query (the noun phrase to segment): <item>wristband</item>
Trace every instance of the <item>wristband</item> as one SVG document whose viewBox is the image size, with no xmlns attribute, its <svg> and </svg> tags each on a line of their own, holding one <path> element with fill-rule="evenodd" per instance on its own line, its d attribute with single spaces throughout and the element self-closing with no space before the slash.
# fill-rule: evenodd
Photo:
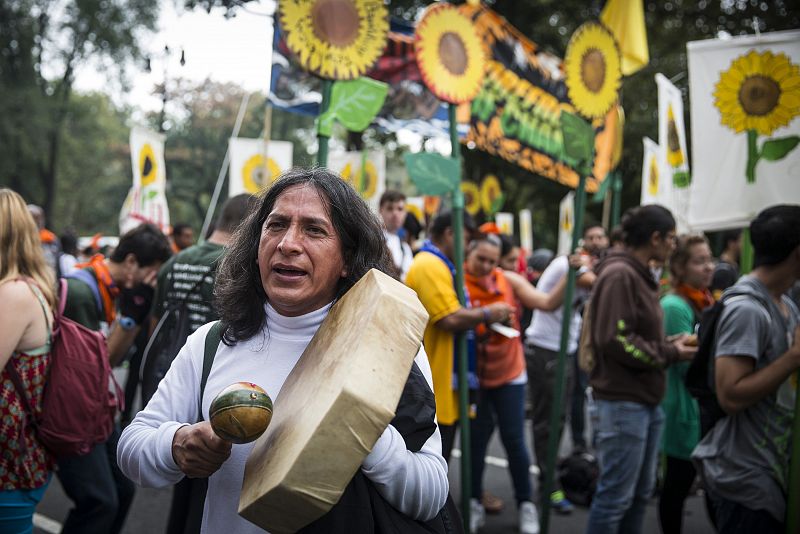
<svg viewBox="0 0 800 534">
<path fill-rule="evenodd" d="M 588 267 L 589 266 L 583 265 L 577 270 L 576 277 L 579 277 L 587 273 L 592 270 Z"/>
<path fill-rule="evenodd" d="M 130 331 L 137 326 L 136 322 L 133 318 L 125 316 L 119 316 L 118 323 L 121 328 L 126 331 Z"/>
<path fill-rule="evenodd" d="M 488 325 L 490 322 L 490 313 L 487 307 L 485 307 L 485 306 L 481 308 L 483 315 L 483 322 Z"/>
</svg>

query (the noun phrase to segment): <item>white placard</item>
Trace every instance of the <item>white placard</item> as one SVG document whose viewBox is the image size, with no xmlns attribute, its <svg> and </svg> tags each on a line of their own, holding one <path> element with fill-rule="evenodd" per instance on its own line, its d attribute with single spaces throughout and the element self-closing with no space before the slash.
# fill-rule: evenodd
<svg viewBox="0 0 800 534">
<path fill-rule="evenodd" d="M 533 251 L 532 211 L 528 209 L 524 209 L 519 212 L 520 241 L 521 247 L 529 253 Z"/>
<path fill-rule="evenodd" d="M 133 228 L 143 223 L 152 223 L 159 227 L 163 232 L 168 233 L 170 222 L 169 211 L 165 193 L 166 185 L 166 175 L 164 155 L 164 135 L 141 127 L 135 127 L 131 130 L 129 139 L 131 156 L 133 183 L 120 212 L 119 223 L 121 235 Z"/>
<path fill-rule="evenodd" d="M 571 191 L 565 195 L 560 203 L 559 214 L 558 248 L 557 253 L 559 255 L 569 254 L 571 252 L 573 231 L 575 221 L 574 202 L 575 193 Z"/>
<path fill-rule="evenodd" d="M 293 156 L 293 146 L 291 142 L 283 141 L 266 141 L 262 139 L 232 138 L 229 141 L 229 183 L 228 196 L 230 197 L 243 193 L 257 194 L 270 185 L 284 172 L 292 168 Z"/>
<path fill-rule="evenodd" d="M 501 233 L 512 236 L 514 232 L 514 216 L 512 213 L 502 212 L 497 212 L 495 215 L 495 222 L 499 229 Z"/>
<path fill-rule="evenodd" d="M 775 76 L 784 80 L 797 76 L 797 66 L 800 61 L 800 31 L 793 30 L 749 36 L 691 42 L 687 44 L 691 113 L 693 168 L 689 204 L 689 225 L 696 230 L 711 231 L 746 226 L 759 211 L 775 203 L 800 203 L 800 147 L 796 147 L 781 158 L 772 160 L 761 157 L 754 167 L 754 182 L 748 183 L 747 169 L 752 147 L 760 153 L 768 141 L 800 135 L 800 119 L 797 115 L 798 85 L 782 88 L 779 94 L 780 113 L 773 113 L 762 93 L 758 111 L 767 123 L 776 127 L 772 131 L 748 133 L 740 99 L 744 80 L 766 81 L 766 85 L 775 87 Z M 737 82 L 719 85 L 721 77 L 731 70 L 737 59 L 751 55 L 735 67 Z M 730 103 L 724 116 L 716 104 L 726 97 Z M 760 77 L 748 71 L 754 67 L 762 69 L 769 75 Z M 778 67 L 777 57 L 788 59 L 790 67 Z M 788 119 L 788 125 L 778 126 L 778 115 Z M 736 132 L 724 122 L 738 124 L 741 132 Z"/>
<path fill-rule="evenodd" d="M 386 172 L 385 153 L 376 151 L 368 152 L 351 151 L 353 152 L 346 152 L 330 153 L 328 160 L 328 168 L 339 175 L 352 186 L 367 203 L 377 212 L 381 195 L 385 192 Z M 362 166 L 365 172 L 362 173 Z"/>
</svg>

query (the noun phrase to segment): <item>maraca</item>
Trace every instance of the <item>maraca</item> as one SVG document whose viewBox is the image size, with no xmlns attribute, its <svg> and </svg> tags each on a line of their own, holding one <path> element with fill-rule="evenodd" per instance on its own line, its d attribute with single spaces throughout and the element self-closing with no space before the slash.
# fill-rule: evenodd
<svg viewBox="0 0 800 534">
<path fill-rule="evenodd" d="M 255 440 L 265 432 L 271 420 L 273 408 L 272 400 L 262 388 L 255 384 L 248 382 L 237 382 L 226 387 L 215 397 L 210 406 L 209 412 L 212 429 L 220 438 L 235 444 L 248 443 Z"/>
</svg>

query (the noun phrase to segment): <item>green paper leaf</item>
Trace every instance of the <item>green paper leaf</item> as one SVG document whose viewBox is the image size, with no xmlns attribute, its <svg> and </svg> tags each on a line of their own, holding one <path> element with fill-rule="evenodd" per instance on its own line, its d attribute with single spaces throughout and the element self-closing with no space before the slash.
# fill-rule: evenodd
<svg viewBox="0 0 800 534">
<path fill-rule="evenodd" d="M 594 194 L 591 200 L 592 203 L 596 203 L 604 201 L 608 190 L 613 179 L 613 176 L 610 172 L 606 177 L 600 184 L 597 191 Z"/>
<path fill-rule="evenodd" d="M 562 111 L 560 115 L 560 120 L 565 154 L 569 157 L 579 162 L 580 171 L 585 176 L 591 175 L 591 163 L 594 158 L 594 131 L 591 125 L 577 115 Z"/>
<path fill-rule="evenodd" d="M 148 192 L 146 196 L 147 199 L 150 200 L 154 198 L 158 195 L 158 192 L 153 190 L 152 190 Z"/>
<path fill-rule="evenodd" d="M 442 195 L 453 192 L 458 187 L 460 180 L 460 167 L 458 162 L 452 158 L 448 158 L 439 154 L 429 153 L 421 153 L 413 154 L 409 153 L 404 156 L 408 173 L 412 181 L 417 187 L 421 194 L 435 196 Z"/>
<path fill-rule="evenodd" d="M 673 185 L 678 188 L 684 188 L 689 186 L 691 182 L 691 177 L 689 173 L 685 171 L 675 171 L 673 174 Z"/>
<path fill-rule="evenodd" d="M 500 195 L 493 200 L 490 208 L 491 212 L 487 215 L 492 217 L 502 208 L 505 202 L 505 195 L 501 193 Z"/>
<path fill-rule="evenodd" d="M 328 110 L 320 118 L 320 132 L 324 135 L 330 135 L 333 119 L 337 120 L 350 131 L 361 132 L 367 128 L 382 107 L 388 92 L 388 84 L 364 77 L 348 81 L 338 81 L 333 84 L 330 104 Z"/>
<path fill-rule="evenodd" d="M 327 137 L 332 137 L 332 131 L 335 115 L 329 111 L 319 116 L 318 121 L 318 134 Z"/>
<path fill-rule="evenodd" d="M 782 159 L 800 143 L 800 137 L 796 136 L 790 136 L 782 138 L 768 140 L 764 142 L 761 152 L 761 158 L 771 161 L 776 161 Z"/>
</svg>

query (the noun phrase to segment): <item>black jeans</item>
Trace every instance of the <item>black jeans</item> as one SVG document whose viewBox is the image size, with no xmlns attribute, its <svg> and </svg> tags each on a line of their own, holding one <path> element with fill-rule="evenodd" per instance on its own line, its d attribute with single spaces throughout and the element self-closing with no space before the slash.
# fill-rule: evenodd
<svg viewBox="0 0 800 534">
<path fill-rule="evenodd" d="M 585 410 L 586 392 L 589 378 L 587 373 L 580 369 L 577 356 L 572 357 L 572 363 L 574 375 L 572 394 L 572 401 L 570 415 L 570 425 L 572 434 L 573 448 L 580 448 L 585 450 L 587 446 L 585 438 Z M 566 365 L 570 365 L 569 361 Z"/>
<path fill-rule="evenodd" d="M 95 445 L 88 454 L 66 458 L 59 460 L 57 475 L 65 492 L 76 506 L 70 510 L 62 530 L 62 534 L 116 534 L 121 531 L 135 492 L 135 486 L 118 468 L 116 458 L 117 445 L 121 430 L 117 426 L 113 433 L 105 442 Z"/>
<path fill-rule="evenodd" d="M 536 461 L 540 471 L 539 480 L 544 481 L 546 470 L 548 444 L 550 429 L 550 417 L 555 395 L 555 386 L 558 352 L 553 351 L 530 344 L 526 344 L 524 352 L 527 366 L 529 399 L 531 404 L 533 421 L 532 435 Z M 572 389 L 572 365 L 569 359 L 574 355 L 568 355 L 565 367 L 566 381 L 562 397 L 559 401 L 563 407 L 560 425 L 562 432 L 566 415 L 570 409 L 569 403 Z M 561 490 L 560 483 L 554 473 L 552 491 Z M 549 498 L 540 494 L 540 499 Z"/>
<path fill-rule="evenodd" d="M 442 454 L 445 461 L 449 464 L 457 430 L 459 426 L 459 421 L 456 421 L 451 425 L 438 424 L 442 441 Z"/>
<path fill-rule="evenodd" d="M 696 475 L 695 467 L 691 461 L 670 456 L 666 456 L 666 467 L 664 480 L 659 502 L 659 517 L 662 533 L 667 534 L 679 534 L 682 530 L 682 523 L 685 499 L 688 495 Z"/>
</svg>

